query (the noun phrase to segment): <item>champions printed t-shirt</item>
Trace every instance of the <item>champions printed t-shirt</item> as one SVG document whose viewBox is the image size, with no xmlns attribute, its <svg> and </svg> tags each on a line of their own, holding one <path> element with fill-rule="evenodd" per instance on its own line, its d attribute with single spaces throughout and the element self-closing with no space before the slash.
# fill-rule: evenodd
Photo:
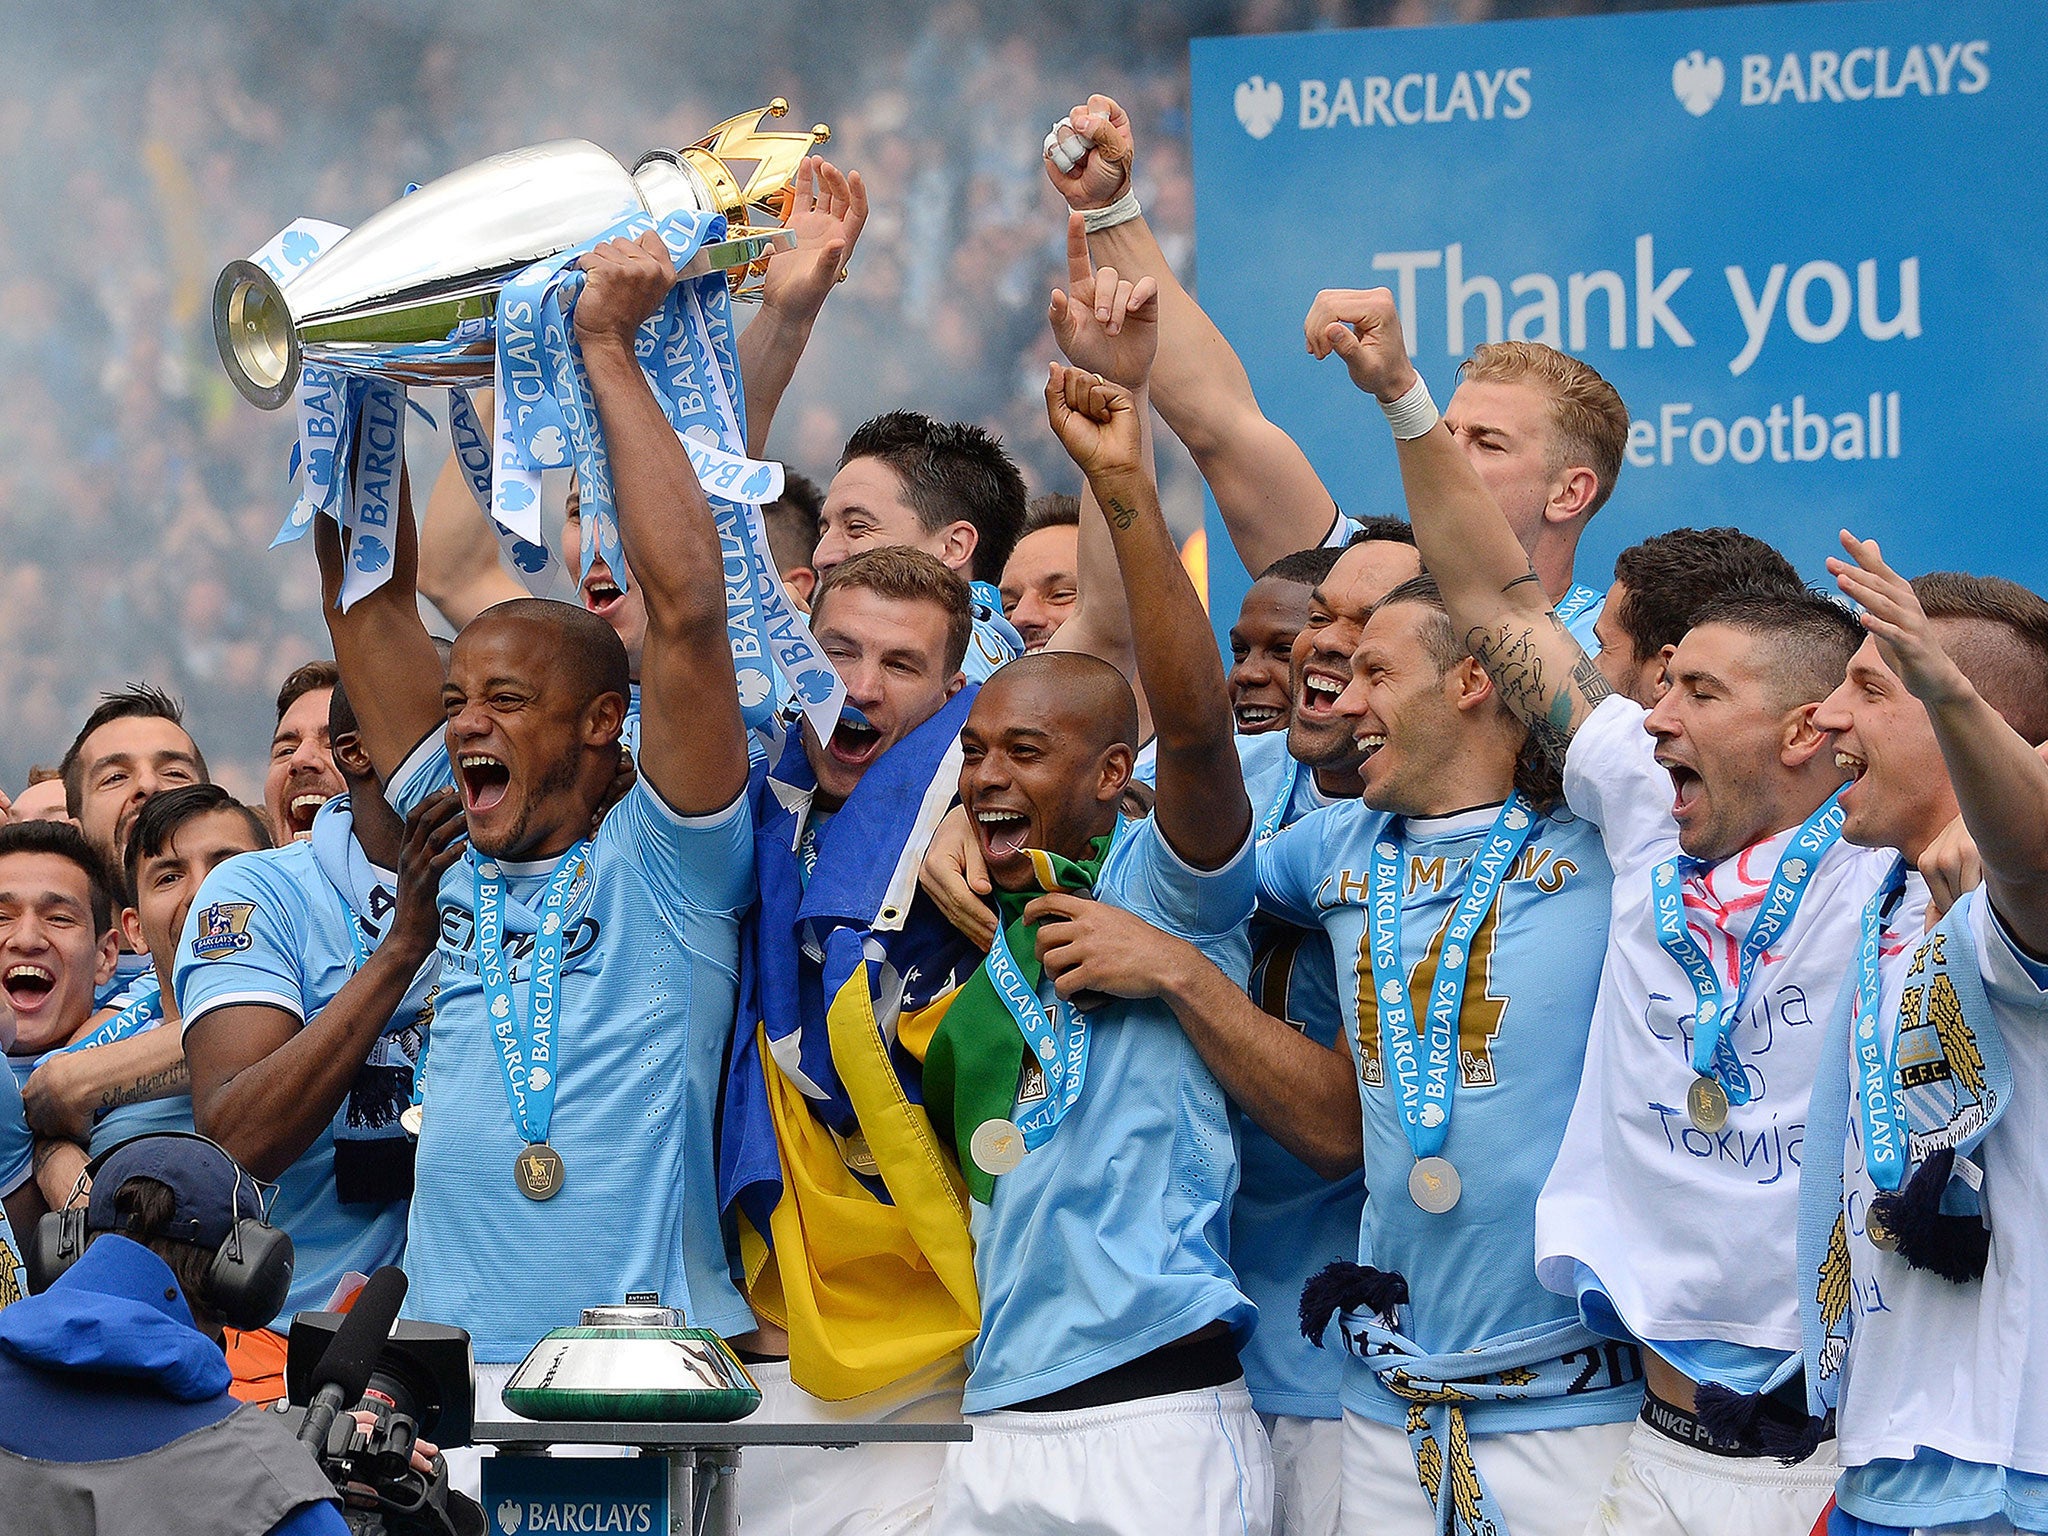
<svg viewBox="0 0 2048 1536">
<path fill-rule="evenodd" d="M 576 1324 L 581 1308 L 621 1301 L 628 1291 L 654 1291 L 697 1325 L 728 1335 L 751 1330 L 754 1319 L 730 1279 L 721 1233 L 713 1136 L 724 1054 L 735 1016 L 740 917 L 755 895 L 751 824 L 745 797 L 709 816 L 679 816 L 643 778 L 606 815 L 592 844 L 589 898 L 566 931 L 555 1033 L 556 1095 L 548 1139 L 565 1163 L 562 1188 L 550 1201 L 530 1201 L 515 1186 L 514 1162 L 526 1144 L 513 1121 L 482 985 L 476 936 L 474 854 L 450 868 L 440 888 L 442 983 L 424 1076 L 424 1109 L 405 1265 L 412 1282 L 407 1315 L 468 1328 L 480 1363 L 516 1363 L 551 1328 Z M 502 862 L 506 893 L 504 949 L 512 1006 L 529 1021 L 533 914 L 557 860 Z M 438 728 L 390 778 L 389 799 L 400 815 L 456 781 Z"/>
<path fill-rule="evenodd" d="M 284 1011 L 305 1027 L 329 1005 L 357 970 L 350 926 L 359 922 L 366 951 L 379 944 L 396 903 L 396 874 L 379 869 L 364 912 L 352 913 L 348 900 L 321 867 L 311 839 L 235 856 L 210 871 L 193 900 L 179 947 L 173 981 L 185 1030 L 225 1006 L 260 1005 Z M 405 1198 L 343 1201 L 336 1183 L 337 1137 L 402 1137 L 397 1118 L 409 1102 L 413 1069 L 432 1021 L 439 957 L 425 961 L 365 1063 L 384 1070 L 366 1073 L 305 1151 L 277 1177 L 269 1220 L 292 1237 L 295 1255 L 293 1281 L 281 1319 L 301 1310 L 326 1308 L 342 1276 L 400 1262 L 405 1248 L 408 1202 Z M 337 797 L 318 814 L 332 824 L 348 816 L 347 797 Z M 382 1085 L 381 1101 L 363 1102 L 361 1094 Z"/>
<path fill-rule="evenodd" d="M 2042 1152 L 2048 1145 L 2048 968 L 2020 953 L 1980 887 L 1963 897 L 1949 925 L 1966 921 L 1984 991 L 2012 1069 L 2012 1097 L 1973 1155 L 1984 1171 L 1981 1196 L 1990 1234 L 1990 1256 L 1982 1279 L 1957 1285 L 1870 1243 L 1863 1219 L 1875 1190 L 1863 1157 L 1860 1075 L 1849 1068 L 1850 1101 L 1844 1158 L 1852 1327 L 1838 1409 L 1839 1459 L 1845 1469 L 1837 1499 L 1852 1515 L 1885 1525 L 1936 1526 L 2007 1515 L 2021 1530 L 2048 1529 L 2048 1295 L 2048 1194 Z M 1908 940 L 1883 962 L 1879 1029 L 1888 1058 L 1899 1027 L 1902 999 L 1922 947 L 1950 936 L 1923 936 L 1911 910 L 1892 926 Z M 1937 1029 L 1941 1011 L 1961 1004 L 1938 993 L 1927 1002 Z M 1907 879 L 1924 906 L 1925 886 L 1913 874 Z M 1812 1156 L 1821 1156 L 1818 1126 Z"/>
<path fill-rule="evenodd" d="M 992 1201 L 970 1211 L 982 1330 L 968 1352 L 970 1372 L 962 1407 L 969 1413 L 998 1409 L 1074 1385 L 1223 1320 L 1241 1339 L 1256 1317 L 1228 1263 L 1230 1205 L 1237 1183 L 1237 1151 L 1226 1097 L 1163 1000 L 1114 1000 L 1089 1015 L 1089 1053 L 1082 1092 L 1051 1137 L 996 1181 Z M 1247 978 L 1254 880 L 1251 841 L 1219 871 L 1196 871 L 1174 855 L 1150 818 L 1125 824 L 1099 875 L 1095 896 L 1191 943 L 1241 986 Z M 1055 997 L 1048 977 L 1039 994 L 1050 1012 Z"/>
<path fill-rule="evenodd" d="M 1800 1345 L 1796 1241 L 1800 1157 L 1808 1103 L 1837 987 L 1855 965 L 1863 903 L 1879 888 L 1891 856 L 1838 841 L 1823 856 L 1786 931 L 1760 961 L 1729 1036 L 1753 1094 L 1714 1134 L 1693 1127 L 1686 1111 L 1695 993 L 1686 973 L 1658 944 L 1651 891 L 1654 868 L 1680 855 L 1671 778 L 1656 762 L 1643 707 L 1618 694 L 1603 700 L 1575 733 L 1566 756 L 1565 789 L 1570 809 L 1599 828 L 1613 873 L 1611 919 L 1585 1068 L 1562 1147 L 1536 1210 L 1538 1273 L 1552 1290 L 1578 1297 L 1588 1325 L 1606 1334 L 1627 1330 L 1692 1377 L 1755 1392 Z M 1685 881 L 1687 924 L 1733 1007 L 1738 953 L 1796 829 L 1787 829 Z"/>
<path fill-rule="evenodd" d="M 1608 906 L 1609 872 L 1596 828 L 1567 813 L 1540 816 L 1471 941 L 1457 1052 L 1459 1074 L 1442 1152 L 1461 1173 L 1462 1196 L 1448 1213 L 1425 1213 L 1408 1195 L 1408 1177 L 1416 1159 L 1402 1123 L 1399 1089 L 1382 1032 L 1370 948 L 1369 906 L 1374 844 L 1395 829 L 1402 873 L 1402 959 L 1417 1022 L 1434 985 L 1439 953 L 1473 857 L 1485 849 L 1498 806 L 1433 818 L 1396 818 L 1352 801 L 1315 812 L 1266 843 L 1257 860 L 1261 908 L 1324 926 L 1344 974 L 1364 1127 L 1366 1200 L 1357 1240 L 1358 1262 L 1404 1275 L 1409 1291 L 1402 1332 L 1434 1355 L 1472 1349 L 1519 1330 L 1572 1321 L 1575 1305 L 1539 1283 L 1535 1262 L 1534 1203 L 1561 1143 L 1579 1079 L 1600 972 Z M 1543 1397 L 1462 1405 L 1471 1430 L 1486 1434 L 1624 1421 L 1638 1412 L 1641 1391 L 1631 1353 L 1590 1351 L 1570 1390 Z M 1344 1358 L 1343 1406 L 1376 1424 L 1404 1427 L 1408 1409 L 1362 1361 L 1344 1351 L 1332 1330 L 1329 1351 Z"/>
</svg>

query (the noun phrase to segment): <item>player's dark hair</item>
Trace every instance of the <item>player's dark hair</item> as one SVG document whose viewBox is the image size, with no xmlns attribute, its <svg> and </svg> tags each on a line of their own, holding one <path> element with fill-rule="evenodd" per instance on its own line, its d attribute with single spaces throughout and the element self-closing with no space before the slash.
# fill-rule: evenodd
<svg viewBox="0 0 2048 1536">
<path fill-rule="evenodd" d="M 1280 580 L 1307 586 L 1312 588 L 1325 580 L 1345 551 L 1344 546 L 1322 546 L 1285 555 L 1274 561 L 1258 574 L 1257 580 Z"/>
<path fill-rule="evenodd" d="M 306 694 L 325 688 L 331 689 L 338 684 L 340 673 L 333 661 L 315 659 L 293 670 L 282 683 L 276 700 L 276 722 L 281 724 L 284 715 Z"/>
<path fill-rule="evenodd" d="M 1614 577 L 1624 590 L 1614 618 L 1631 640 L 1637 661 L 1647 661 L 1681 640 L 1704 608 L 1717 599 L 1732 592 L 1804 591 L 1804 584 L 1790 562 L 1770 544 L 1732 527 L 1674 529 L 1622 550 L 1614 565 Z"/>
<path fill-rule="evenodd" d="M 1693 630 L 1713 623 L 1735 628 L 1763 644 L 1762 662 L 1776 681 L 1780 708 L 1788 709 L 1822 700 L 1843 680 L 1849 660 L 1862 641 L 1864 632 L 1857 618 L 1842 602 L 1803 586 L 1793 590 L 1744 588 L 1722 593 L 1701 607 L 1693 618 Z"/>
<path fill-rule="evenodd" d="M 908 546 L 885 546 L 859 551 L 826 572 L 813 595 L 811 605 L 813 628 L 821 624 L 824 605 L 830 594 L 841 589 L 865 589 L 892 601 L 927 602 L 943 610 L 948 623 L 944 663 L 948 676 L 961 669 L 973 624 L 972 596 L 966 581 L 934 556 Z"/>
<path fill-rule="evenodd" d="M 87 878 L 95 938 L 111 930 L 119 897 L 116 876 L 97 849 L 73 823 L 66 821 L 40 820 L 0 824 L 0 859 L 17 854 L 47 854 L 72 862 Z"/>
<path fill-rule="evenodd" d="M 763 520 L 773 558 L 780 573 L 811 565 L 820 535 L 820 515 L 825 494 L 816 483 L 802 474 L 785 467 L 783 495 L 762 508 Z"/>
<path fill-rule="evenodd" d="M 211 784 L 184 786 L 154 794 L 144 801 L 133 822 L 123 857 L 124 897 L 130 907 L 138 905 L 138 875 L 141 861 L 164 851 L 182 826 L 197 817 L 219 811 L 239 812 L 260 848 L 272 848 L 274 840 L 260 813 L 232 796 L 224 787 Z"/>
<path fill-rule="evenodd" d="M 1051 527 L 1078 527 L 1080 515 L 1080 500 L 1076 496 L 1061 492 L 1045 492 L 1029 500 L 1020 537 Z"/>
<path fill-rule="evenodd" d="M 2048 601 L 2025 587 L 2004 578 L 1938 571 L 1913 580 L 1912 588 L 1930 619 L 1951 622 L 1957 626 L 1942 636 L 1943 646 L 1980 694 L 2032 746 L 2048 740 Z"/>
<path fill-rule="evenodd" d="M 1397 517 L 1377 515 L 1354 520 L 1355 526 L 1345 543 L 1345 548 L 1376 542 L 1389 542 L 1415 547 L 1416 541 L 1412 526 L 1407 520 Z"/>
<path fill-rule="evenodd" d="M 83 754 L 86 743 L 95 732 L 112 721 L 127 718 L 162 718 L 184 729 L 183 705 L 172 695 L 147 683 L 132 683 L 122 689 L 105 692 L 73 740 L 60 765 L 66 796 L 67 814 L 78 818 L 83 806 L 85 764 Z M 192 741 L 193 756 L 202 780 L 210 777 L 202 754 L 187 730 L 187 739 Z"/>
<path fill-rule="evenodd" d="M 893 470 L 904 484 L 904 498 L 926 533 L 933 533 L 955 521 L 968 521 L 979 535 L 971 566 L 974 579 L 996 583 L 1023 529 L 1027 497 L 1024 480 L 998 438 L 970 423 L 942 423 L 915 411 L 895 411 L 875 418 L 858 427 L 846 443 L 839 467 L 861 458 L 875 458 Z"/>
</svg>

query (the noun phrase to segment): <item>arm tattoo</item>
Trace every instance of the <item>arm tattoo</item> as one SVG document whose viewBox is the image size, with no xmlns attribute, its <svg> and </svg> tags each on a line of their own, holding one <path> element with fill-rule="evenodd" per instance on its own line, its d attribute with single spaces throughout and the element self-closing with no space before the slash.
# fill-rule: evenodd
<svg viewBox="0 0 2048 1536">
<path fill-rule="evenodd" d="M 143 1102 L 165 1094 L 166 1090 L 180 1089 L 189 1086 L 189 1072 L 186 1063 L 181 1060 L 172 1065 L 101 1094 L 96 1107 L 102 1112 L 129 1104 Z"/>
<path fill-rule="evenodd" d="M 1561 752 L 1580 719 L 1612 692 L 1593 659 L 1581 652 L 1569 675 L 1560 682 L 1555 664 L 1558 648 L 1571 638 L 1553 610 L 1544 615 L 1552 631 L 1548 645 L 1539 644 L 1539 630 L 1525 621 L 1509 620 L 1492 629 L 1476 628 L 1466 634 L 1468 649 L 1487 671 L 1501 697 L 1543 745 Z"/>
<path fill-rule="evenodd" d="M 1536 583 L 1539 579 L 1532 568 L 1524 574 L 1506 583 L 1501 590 L 1504 595 L 1525 584 Z"/>
<path fill-rule="evenodd" d="M 1128 530 L 1137 518 L 1137 509 L 1127 504 L 1120 497 L 1110 496 L 1103 500 L 1103 509 L 1118 530 Z"/>
</svg>

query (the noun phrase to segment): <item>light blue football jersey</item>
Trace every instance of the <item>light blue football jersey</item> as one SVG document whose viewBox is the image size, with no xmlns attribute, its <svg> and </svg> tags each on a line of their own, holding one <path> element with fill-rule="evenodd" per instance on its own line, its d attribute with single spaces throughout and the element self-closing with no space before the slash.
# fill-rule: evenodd
<svg viewBox="0 0 2048 1536">
<path fill-rule="evenodd" d="M 0 1071 L 0 1199 L 12 1194 L 32 1177 L 33 1137 L 26 1124 L 16 1075 L 11 1071 Z M 4 1212 L 0 1209 L 0 1307 L 26 1293 L 21 1258 L 25 1248 L 25 1237 L 12 1231 Z"/>
<path fill-rule="evenodd" d="M 972 582 L 972 628 L 961 670 L 970 683 L 983 683 L 1000 667 L 1023 653 L 1023 640 L 1003 615 L 998 591 L 988 582 Z"/>
<path fill-rule="evenodd" d="M 108 981 L 96 989 L 92 1011 L 97 1012 L 113 1004 L 141 980 L 154 974 L 152 957 L 147 954 L 132 954 L 123 949 L 117 956 L 115 972 Z"/>
<path fill-rule="evenodd" d="M 357 912 L 320 862 L 311 839 L 228 859 L 208 875 L 194 899 L 180 943 L 173 981 L 186 1029 L 226 1005 L 257 1004 L 279 1009 L 305 1024 L 317 1018 L 356 972 L 350 925 L 359 922 L 366 949 L 378 944 L 395 905 L 395 874 L 377 870 Z M 432 1017 L 437 965 L 431 960 L 415 978 L 366 1064 L 391 1070 L 364 1078 L 366 1088 L 384 1084 L 384 1097 L 350 1095 L 303 1153 L 278 1176 L 269 1219 L 293 1238 L 297 1265 L 281 1320 L 301 1309 L 325 1309 L 343 1276 L 402 1261 L 409 1203 L 405 1198 L 343 1202 L 336 1183 L 336 1139 L 402 1136 L 395 1120 L 408 1099 L 412 1073 Z M 314 838 L 322 840 L 349 815 L 347 797 L 338 797 L 319 812 Z M 374 869 L 343 829 L 366 873 Z M 240 946 L 220 937 L 223 931 L 248 941 Z"/>
<path fill-rule="evenodd" d="M 440 891 L 442 977 L 424 1083 L 425 1103 L 407 1251 L 408 1315 L 469 1328 L 479 1362 L 517 1362 L 548 1329 L 577 1324 L 580 1309 L 652 1290 L 698 1325 L 733 1335 L 755 1325 L 730 1276 L 718 1211 L 714 1126 L 736 1005 L 739 922 L 755 892 L 751 823 L 745 799 L 711 816 L 682 818 L 642 779 L 605 817 L 593 845 L 590 901 L 567 932 L 555 1045 L 558 1088 L 548 1140 L 565 1162 L 562 1191 L 544 1203 L 519 1194 L 513 1164 L 525 1145 L 514 1124 L 485 1007 L 474 928 L 474 854 L 448 871 Z M 528 1019 L 533 912 L 555 860 L 506 864 L 506 959 L 513 1004 Z M 454 778 L 438 731 L 391 778 L 390 800 L 403 813 Z"/>
<path fill-rule="evenodd" d="M 1351 802 L 1314 812 L 1264 845 L 1258 859 L 1260 905 L 1297 922 L 1322 922 L 1346 979 L 1364 1122 L 1367 1199 L 1358 1242 L 1359 1262 L 1405 1275 L 1410 1293 L 1403 1333 L 1431 1354 L 1467 1350 L 1519 1329 L 1573 1320 L 1574 1301 L 1546 1290 L 1535 1277 L 1535 1201 L 1554 1160 L 1575 1100 L 1606 941 L 1610 874 L 1597 827 L 1558 811 L 1540 820 L 1473 939 L 1458 1047 L 1461 1070 L 1443 1153 L 1463 1174 L 1463 1196 L 1448 1214 L 1426 1214 L 1407 1195 L 1407 1178 L 1414 1161 L 1385 1059 L 1367 939 L 1367 899 L 1373 845 L 1395 819 Z M 1418 1016 L 1434 982 L 1438 945 L 1463 887 L 1460 872 L 1485 844 L 1495 807 L 1402 825 L 1403 955 Z M 1612 1357 L 1588 1349 L 1583 1387 L 1560 1396 L 1465 1406 L 1472 1430 L 1487 1433 L 1624 1421 L 1639 1410 L 1641 1387 L 1633 1352 L 1617 1344 Z M 1346 1357 L 1343 1406 L 1379 1424 L 1403 1426 L 1407 1409 L 1363 1363 Z"/>
<path fill-rule="evenodd" d="M 127 1140 L 143 1135 L 171 1132 L 194 1132 L 192 1103 L 188 1092 L 164 1098 L 123 1105 L 96 1114 L 86 1150 L 95 1157 Z M 161 984 L 153 969 L 146 970 L 94 1009 L 111 1008 L 118 1012 L 160 993 Z M 162 1026 L 161 1015 L 129 1037 L 136 1038 Z"/>
<path fill-rule="evenodd" d="M 994 1410 L 1069 1387 L 1223 1320 L 1242 1341 L 1256 1315 L 1227 1262 L 1229 1210 L 1237 1182 L 1237 1154 L 1227 1099 L 1163 1001 L 1148 1000 L 1111 1002 L 1093 1015 L 1084 1090 L 1052 1136 L 996 1182 L 992 1202 L 970 1213 L 983 1323 L 969 1354 L 966 1412 Z M 1150 818 L 1125 825 L 1099 876 L 1095 895 L 1189 941 L 1242 985 L 1250 970 L 1247 922 L 1254 904 L 1250 845 L 1223 870 L 1198 873 L 1174 855 Z"/>
<path fill-rule="evenodd" d="M 1241 1353 L 1248 1385 L 1259 1412 L 1333 1420 L 1341 1416 L 1342 1350 L 1318 1348 L 1303 1336 L 1298 1325 L 1300 1295 L 1307 1280 L 1330 1261 L 1354 1257 L 1365 1195 L 1363 1172 L 1327 1181 L 1242 1114 L 1238 1121 L 1241 1173 L 1230 1221 L 1231 1260 L 1242 1288 L 1258 1308 L 1259 1323 Z M 1342 1019 L 1330 940 L 1319 925 L 1308 929 L 1261 915 L 1252 920 L 1250 995 L 1262 1008 L 1325 1046 L 1344 1050 Z M 1288 825 L 1333 800 L 1319 792 L 1312 771 L 1287 755 L 1285 730 L 1238 735 L 1237 744 L 1256 825 Z"/>
</svg>

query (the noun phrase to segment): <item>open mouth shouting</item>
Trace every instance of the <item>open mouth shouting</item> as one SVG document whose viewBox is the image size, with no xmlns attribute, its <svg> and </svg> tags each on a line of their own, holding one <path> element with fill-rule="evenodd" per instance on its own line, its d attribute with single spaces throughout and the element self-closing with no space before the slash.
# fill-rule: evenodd
<svg viewBox="0 0 2048 1536">
<path fill-rule="evenodd" d="M 1674 820 L 1682 824 L 1701 807 L 1704 797 L 1704 783 L 1697 771 L 1684 764 L 1659 756 L 1658 761 L 1671 778 L 1674 789 L 1672 812 Z"/>
<path fill-rule="evenodd" d="M 1349 678 L 1323 667 L 1303 667 L 1296 707 L 1298 717 L 1307 721 L 1326 722 L 1333 718 L 1337 701 L 1347 685 Z"/>
<path fill-rule="evenodd" d="M 626 594 L 614 578 L 601 567 L 595 567 L 582 585 L 581 594 L 585 608 L 600 617 L 609 619 L 625 600 Z"/>
<path fill-rule="evenodd" d="M 848 706 L 826 744 L 827 752 L 837 762 L 851 768 L 863 769 L 879 755 L 883 742 L 882 733 L 855 708 Z"/>
<path fill-rule="evenodd" d="M 291 797 L 286 805 L 286 834 L 288 841 L 309 837 L 315 817 L 332 796 L 321 791 L 307 791 Z"/>
<path fill-rule="evenodd" d="M 973 816 L 977 834 L 982 843 L 985 860 L 992 864 L 1009 860 L 1027 847 L 1031 828 L 1030 818 L 1025 813 L 1004 807 L 977 806 Z"/>
<path fill-rule="evenodd" d="M 55 990 L 57 977 L 54 972 L 45 966 L 31 963 L 18 963 L 7 966 L 0 976 L 0 991 L 4 991 L 8 1003 L 18 1016 L 32 1016 L 40 1010 Z"/>
<path fill-rule="evenodd" d="M 501 804 L 509 791 L 510 768 L 496 757 L 486 753 L 467 752 L 459 755 L 458 768 L 465 811 L 470 814 L 487 814 Z"/>
</svg>

